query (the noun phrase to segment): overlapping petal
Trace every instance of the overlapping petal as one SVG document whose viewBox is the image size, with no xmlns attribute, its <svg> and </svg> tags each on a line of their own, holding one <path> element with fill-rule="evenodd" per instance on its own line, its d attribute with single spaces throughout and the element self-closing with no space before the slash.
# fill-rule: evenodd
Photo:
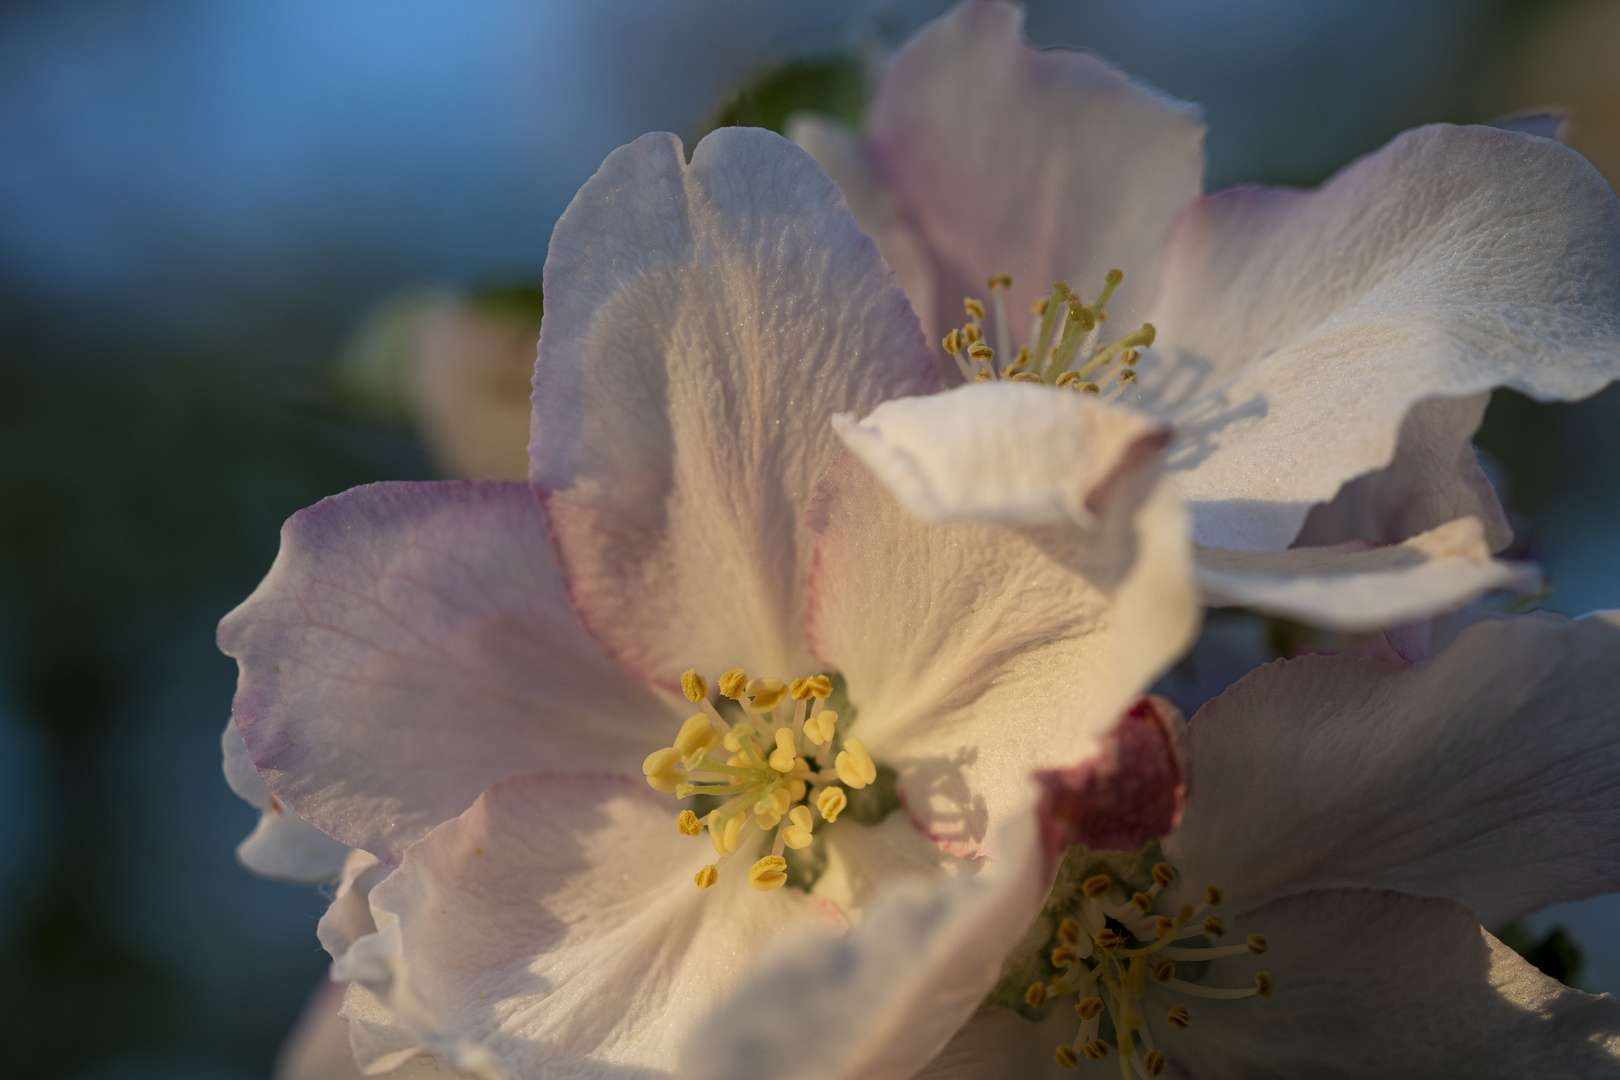
<svg viewBox="0 0 1620 1080">
<path fill-rule="evenodd" d="M 1199 110 L 1151 92 L 1092 54 L 1067 49 L 1035 50 L 1022 40 L 1022 10 L 1005 3 L 968 2 L 932 24 L 898 53 L 882 79 L 868 113 L 865 142 L 872 160 L 897 193 L 935 257 L 939 310 L 944 319 L 959 314 L 963 296 L 983 296 L 988 275 L 1011 273 L 1010 311 L 1022 319 L 1030 302 L 1062 278 L 1081 288 L 1099 288 L 1108 269 L 1127 272 L 1112 309 L 1125 321 L 1139 320 L 1153 294 L 1161 256 L 1175 213 L 1203 192 L 1203 129 Z"/>
<path fill-rule="evenodd" d="M 811 542 L 800 523 L 813 483 L 839 446 L 828 420 L 836 411 L 864 413 L 890 397 L 933 392 L 939 385 L 935 363 L 893 273 L 855 223 L 838 189 L 801 149 L 763 129 L 727 128 L 705 137 L 688 165 L 674 136 L 648 135 L 612 153 L 556 226 L 545 272 L 546 313 L 535 380 L 531 478 L 542 496 L 573 602 L 592 633 L 622 665 L 654 684 L 673 685 L 686 667 L 717 672 L 735 666 L 792 677 L 810 668 L 802 631 Z"/>
<path fill-rule="evenodd" d="M 668 800 L 634 778 L 586 774 L 536 774 L 499 782 L 462 816 L 446 823 L 410 849 L 400 867 L 371 892 L 379 933 L 354 945 L 339 966 L 340 976 L 360 978 L 426 1046 L 454 1065 L 508 1075 L 608 1075 L 611 1068 L 665 1076 L 690 1026 L 740 981 L 753 957 L 776 935 L 796 925 L 836 931 L 845 924 L 831 907 L 793 888 L 763 894 L 748 887 L 745 863 L 729 864 L 714 887 L 699 892 L 692 875 L 715 855 L 706 840 L 677 836 Z"/>
<path fill-rule="evenodd" d="M 261 586 L 220 624 L 219 646 L 241 664 L 234 713 L 249 752 L 272 790 L 300 816 L 342 842 L 394 864 L 407 844 L 466 808 L 488 784 L 516 772 L 558 766 L 635 769 L 646 752 L 649 733 L 662 733 L 679 713 L 600 655 L 568 608 L 537 503 L 522 483 L 373 484 L 325 500 L 288 520 L 277 559 Z"/>
<path fill-rule="evenodd" d="M 840 938 L 811 931 L 786 940 L 766 957 L 756 975 L 694 1032 L 682 1056 L 682 1075 L 698 1080 L 739 1080 L 766 1075 L 780 1080 L 840 1080 L 858 1077 L 910 1077 L 974 1011 L 1001 973 L 1002 958 L 1020 940 L 1050 889 L 1054 865 L 1046 856 L 1027 806 L 1025 813 L 1012 816 L 997 841 L 998 856 L 976 874 L 963 872 L 942 885 L 918 879 L 902 881 L 887 889 L 854 931 Z"/>
<path fill-rule="evenodd" d="M 1620 792 L 1612 780 L 1620 766 L 1620 614 L 1604 613 L 1576 620 L 1542 614 L 1488 620 L 1467 628 L 1435 660 L 1407 667 L 1354 656 L 1305 656 L 1260 667 L 1198 712 L 1186 731 L 1192 789 L 1181 828 L 1164 842 L 1166 855 L 1193 889 L 1215 881 L 1236 910 L 1288 892 L 1345 885 L 1388 888 L 1455 899 L 1473 908 L 1486 925 L 1499 925 L 1551 903 L 1620 889 Z"/>
<path fill-rule="evenodd" d="M 1493 589 L 1530 593 L 1540 586 L 1541 576 L 1527 566 L 1492 559 L 1484 528 L 1478 519 L 1467 516 L 1397 544 L 1381 547 L 1355 542 L 1331 546 L 1293 548 L 1282 552 L 1243 552 L 1209 548 L 1196 549 L 1197 575 L 1207 603 L 1213 606 L 1238 605 L 1336 630 L 1363 631 L 1395 626 L 1460 606 Z"/>
<path fill-rule="evenodd" d="M 1240 187 L 1201 199 L 1178 217 L 1152 319 L 1160 331 L 1154 357 L 1142 365 L 1141 385 L 1152 412 L 1172 418 L 1183 440 L 1169 461 L 1193 513 L 1195 540 L 1215 547 L 1278 550 L 1292 542 L 1312 505 L 1330 501 L 1345 482 L 1391 462 L 1407 410 L 1426 398 L 1471 396 L 1502 384 L 1543 400 L 1579 398 L 1595 392 L 1620 373 L 1620 204 L 1601 177 L 1580 156 L 1550 140 L 1491 128 L 1432 126 L 1405 133 L 1312 192 Z"/>
<path fill-rule="evenodd" d="M 222 736 L 223 768 L 228 784 L 236 795 L 260 811 L 260 819 L 252 833 L 237 846 L 237 857 L 244 867 L 262 876 L 301 883 L 321 882 L 335 877 L 343 865 L 348 849 L 293 813 L 271 793 L 251 760 L 234 720 L 228 721 Z"/>
<path fill-rule="evenodd" d="M 1096 529 L 1065 525 L 1017 530 L 995 526 L 930 526 L 910 516 L 876 476 L 851 454 L 836 459 L 823 478 L 807 519 L 817 541 L 808 629 L 815 653 L 842 672 L 859 713 L 853 729 L 875 757 L 898 769 L 901 794 L 913 819 L 943 848 L 963 856 L 979 853 L 997 822 L 1021 802 L 1031 770 L 1069 764 L 1095 750 L 1102 733 L 1191 640 L 1198 618 L 1180 509 L 1165 485 L 1121 483 L 1121 495 L 1100 504 Z M 1157 463 L 1150 458 L 1135 465 L 1151 477 Z"/>
</svg>

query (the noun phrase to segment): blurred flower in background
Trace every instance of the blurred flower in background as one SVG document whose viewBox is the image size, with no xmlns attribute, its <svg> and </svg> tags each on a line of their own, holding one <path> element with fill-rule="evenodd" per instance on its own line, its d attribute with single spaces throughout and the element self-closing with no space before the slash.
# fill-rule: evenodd
<svg viewBox="0 0 1620 1080">
<path fill-rule="evenodd" d="M 741 0 L 682 5 L 623 0 L 588 5 L 357 0 L 351 3 L 24 1 L 0 9 L 0 647 L 0 1039 L 18 1075 L 96 1078 L 262 1077 L 327 963 L 310 933 L 326 901 L 316 889 L 250 878 L 228 854 L 257 818 L 218 778 L 218 735 L 235 673 L 212 648 L 213 621 L 263 576 L 284 517 L 330 493 L 376 479 L 522 474 L 536 283 L 553 219 L 609 150 L 650 129 L 694 135 L 722 120 L 781 126 L 791 100 L 853 120 L 860 74 L 887 48 L 948 5 L 941 0 L 848 0 L 811 6 Z M 1206 109 L 1211 188 L 1245 180 L 1310 184 L 1404 128 L 1430 120 L 1474 121 L 1555 104 L 1570 108 L 1569 140 L 1615 180 L 1613 156 L 1615 5 L 1584 0 L 1322 0 L 1147 0 L 1127 6 L 1080 0 L 1029 4 L 1031 38 L 1090 46 L 1136 76 Z M 1620 397 L 1611 391 L 1575 407 L 1543 406 L 1499 392 L 1479 436 L 1519 532 L 1514 554 L 1538 558 L 1552 579 L 1546 605 L 1570 613 L 1620 605 L 1612 538 L 1620 527 Z M 1585 959 L 1577 980 L 1592 989 L 1620 989 L 1616 905 L 1602 900 L 1550 911 L 1523 924 L 1523 947 L 1548 967 L 1575 962 L 1552 927 L 1566 926 Z M 1292 646 L 1283 627 L 1222 616 L 1177 676 L 1188 711 L 1250 664 Z M 288 1047 L 288 1069 L 312 1045 Z"/>
</svg>

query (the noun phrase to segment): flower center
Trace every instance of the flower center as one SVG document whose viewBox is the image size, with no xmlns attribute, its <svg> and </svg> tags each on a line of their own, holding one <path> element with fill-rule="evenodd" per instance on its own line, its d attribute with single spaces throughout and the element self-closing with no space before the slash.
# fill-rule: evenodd
<svg viewBox="0 0 1620 1080">
<path fill-rule="evenodd" d="M 1178 978 L 1175 962 L 1199 963 L 1245 953 L 1264 954 L 1268 946 L 1261 934 L 1250 935 L 1242 945 L 1178 945 L 1174 943 L 1200 937 L 1217 941 L 1227 933 L 1222 917 L 1210 911 L 1221 902 L 1221 890 L 1211 884 L 1201 905 L 1185 905 L 1173 916 L 1154 912 L 1158 894 L 1175 880 L 1176 872 L 1167 862 L 1154 865 L 1150 889 L 1127 896 L 1124 887 L 1104 872 L 1083 880 L 1074 908 L 1058 926 L 1050 960 L 1059 973 L 1048 981 L 1031 983 L 1023 998 L 1033 1009 L 1048 999 L 1076 993 L 1079 1028 L 1072 1042 L 1055 1048 L 1057 1063 L 1075 1069 L 1080 1056 L 1099 1062 L 1116 1049 L 1101 1035 L 1103 1017 L 1110 1020 L 1123 1078 L 1132 1080 L 1132 1066 L 1141 1077 L 1158 1076 L 1166 1067 L 1166 1056 L 1156 1048 L 1145 1018 L 1149 1005 L 1163 1009 L 1166 1024 L 1185 1031 L 1192 1023 L 1192 1011 L 1174 995 L 1210 999 L 1269 997 L 1273 989 L 1269 973 L 1257 974 L 1253 988 L 1222 988 Z"/>
<path fill-rule="evenodd" d="M 970 297 L 963 301 L 970 322 L 946 334 L 941 345 L 955 361 L 965 380 L 1041 382 L 1099 395 L 1105 382 L 1115 384 L 1105 400 L 1113 401 L 1138 380 L 1135 368 L 1142 348 L 1151 347 L 1157 333 L 1149 323 L 1106 344 L 1101 341 L 1108 314 L 1108 303 L 1124 275 L 1119 269 L 1109 270 L 1097 299 L 1089 306 L 1064 281 L 1055 283 L 1049 296 L 1037 299 L 1031 306 L 1032 320 L 1026 344 L 1011 352 L 1011 327 L 1003 295 L 1013 282 L 1009 275 L 994 275 L 988 279 L 994 317 L 995 347 L 985 342 L 987 311 L 982 301 Z"/>
<path fill-rule="evenodd" d="M 694 875 L 699 890 L 712 886 L 729 859 L 757 833 L 776 832 L 768 854 L 754 862 L 747 873 L 750 886 L 761 891 L 775 890 L 787 883 L 786 849 L 802 850 L 814 844 L 815 812 L 831 824 L 849 803 L 845 788 L 860 789 L 877 780 L 877 768 L 860 740 L 845 739 L 836 755 L 833 749 L 839 714 L 824 707 L 833 687 L 826 674 L 786 682 L 775 677 L 750 678 L 739 668 L 719 676 L 719 695 L 736 700 L 743 715 L 735 724 L 727 721 L 708 697 L 708 680 L 691 669 L 681 677 L 684 696 L 703 710 L 685 719 L 672 745 L 649 754 L 642 766 L 649 786 L 682 799 L 698 795 L 719 803 L 700 816 L 694 809 L 681 810 L 676 822 L 679 833 L 695 837 L 706 828 L 718 858 Z"/>
</svg>

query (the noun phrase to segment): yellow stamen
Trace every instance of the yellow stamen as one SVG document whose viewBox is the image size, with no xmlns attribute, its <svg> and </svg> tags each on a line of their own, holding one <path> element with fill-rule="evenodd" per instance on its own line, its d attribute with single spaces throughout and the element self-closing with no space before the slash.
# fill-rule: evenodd
<svg viewBox="0 0 1620 1080">
<path fill-rule="evenodd" d="M 1070 1069 L 1078 1068 L 1078 1053 L 1070 1046 L 1066 1044 L 1060 1044 L 1055 1051 L 1055 1060 L 1060 1066 Z"/>
<path fill-rule="evenodd" d="M 1078 922 L 1073 919 L 1065 919 L 1059 926 L 1057 932 L 1058 936 L 1063 943 L 1070 945 L 1074 945 L 1078 943 L 1080 936 L 1080 928 Z"/>
<path fill-rule="evenodd" d="M 1215 906 L 1221 903 L 1223 896 L 1222 890 L 1217 885 L 1209 885 L 1206 889 L 1206 901 L 1209 906 Z"/>
<path fill-rule="evenodd" d="M 1159 981 L 1164 982 L 1174 977 L 1175 971 L 1174 962 L 1162 956 L 1155 959 L 1153 963 L 1153 975 Z"/>
<path fill-rule="evenodd" d="M 1189 1010 L 1183 1005 L 1176 1005 L 1169 1010 L 1166 1017 L 1167 1022 L 1181 1030 L 1186 1030 L 1190 1025 L 1191 1019 Z"/>
<path fill-rule="evenodd" d="M 817 808 L 825 820 L 830 823 L 834 822 L 847 805 L 848 800 L 843 788 L 836 786 L 829 786 L 817 797 Z"/>
<path fill-rule="evenodd" d="M 1081 891 L 1088 898 L 1096 899 L 1107 892 L 1112 881 L 1107 874 L 1098 874 L 1087 878 L 1081 883 Z"/>
<path fill-rule="evenodd" d="M 1073 948 L 1068 945 L 1062 945 L 1052 951 L 1051 956 L 1051 962 L 1056 967 L 1065 968 L 1074 963 L 1078 958 Z"/>
<path fill-rule="evenodd" d="M 680 834 L 687 836 L 695 836 L 700 833 L 702 826 L 696 814 L 692 810 L 688 809 L 681 812 L 677 820 L 677 828 Z"/>
<path fill-rule="evenodd" d="M 875 781 L 877 773 L 875 764 L 861 741 L 857 739 L 846 739 L 845 748 L 835 758 L 835 769 L 840 780 L 848 787 L 858 790 Z"/>
<path fill-rule="evenodd" d="M 1033 1008 L 1041 1005 L 1046 1000 L 1046 987 L 1044 983 L 1037 982 L 1032 984 L 1027 988 L 1024 998 L 1026 1004 Z"/>
<path fill-rule="evenodd" d="M 683 693 L 687 700 L 694 703 L 704 699 L 707 694 L 707 684 L 705 678 L 693 670 L 689 670 L 682 674 L 681 680 Z"/>
<path fill-rule="evenodd" d="M 965 313 L 977 320 L 983 320 L 985 316 L 985 309 L 982 302 L 974 298 L 969 297 L 964 299 L 964 307 Z"/>
<path fill-rule="evenodd" d="M 1162 1073 L 1166 1066 L 1166 1057 L 1161 1053 L 1155 1050 L 1147 1053 L 1143 1059 L 1143 1064 L 1149 1076 L 1156 1076 Z"/>
<path fill-rule="evenodd" d="M 804 806 L 796 806 L 791 809 L 788 815 L 791 824 L 784 828 L 783 833 L 786 846 L 797 850 L 810 846 L 813 842 L 813 821 L 810 809 Z"/>
<path fill-rule="evenodd" d="M 1040 377 L 1032 372 L 1020 371 L 1010 376 L 1010 381 L 1023 382 L 1032 382 L 1037 383 L 1041 382 Z"/>
<path fill-rule="evenodd" d="M 643 770 L 648 784 L 656 790 L 666 793 L 673 793 L 678 785 L 684 781 L 684 775 L 676 769 L 685 756 L 676 747 L 665 747 L 648 755 L 643 764 Z"/>
<path fill-rule="evenodd" d="M 1039 317 L 1045 316 L 1048 308 L 1049 301 L 1049 297 L 1040 297 L 1033 301 L 1030 306 L 1030 310 L 1032 315 Z"/>
<path fill-rule="evenodd" d="M 1217 915 L 1210 915 L 1202 921 L 1202 928 L 1207 935 L 1217 938 L 1223 937 L 1226 931 L 1223 919 Z"/>
<path fill-rule="evenodd" d="M 739 813 L 729 818 L 717 831 L 713 818 L 711 818 L 709 831 L 712 844 L 718 854 L 724 856 L 734 852 L 737 845 L 738 837 L 745 820 L 745 815 Z"/>
<path fill-rule="evenodd" d="M 1101 1012 L 1104 1006 L 1104 1002 L 1100 997 L 1090 996 L 1079 1001 L 1074 1008 L 1080 1020 L 1090 1020 Z"/>
<path fill-rule="evenodd" d="M 679 752 L 683 758 L 700 749 L 706 750 L 719 740 L 714 736 L 709 719 L 706 715 L 699 713 L 686 719 L 676 737 L 673 748 Z"/>
<path fill-rule="evenodd" d="M 1012 276 L 1005 274 L 997 274 L 989 276 L 987 284 L 989 289 L 994 290 L 998 288 L 1007 289 L 1011 288 L 1013 281 Z"/>
<path fill-rule="evenodd" d="M 695 884 L 699 890 L 706 890 L 717 882 L 718 871 L 715 865 L 707 864 L 694 875 Z"/>
<path fill-rule="evenodd" d="M 719 682 L 719 690 L 722 695 L 736 699 L 740 697 L 747 685 L 748 679 L 745 672 L 741 669 L 732 669 L 721 675 Z"/>
<path fill-rule="evenodd" d="M 1255 975 L 1256 991 L 1261 998 L 1268 998 L 1272 995 L 1273 985 L 1272 979 L 1269 973 L 1262 972 Z"/>
<path fill-rule="evenodd" d="M 804 727 L 804 733 L 811 742 L 817 745 L 823 745 L 830 742 L 834 736 L 838 715 L 836 711 L 824 709 L 815 716 L 806 720 Z"/>
<path fill-rule="evenodd" d="M 786 861 L 782 856 L 764 856 L 753 864 L 749 871 L 749 885 L 759 891 L 769 891 L 779 888 L 787 882 Z"/>
<path fill-rule="evenodd" d="M 966 345 L 971 345 L 980 341 L 982 337 L 982 333 L 978 326 L 973 324 L 966 324 L 961 329 L 961 333 L 963 340 Z"/>
<path fill-rule="evenodd" d="M 761 713 L 770 712 L 783 702 L 788 697 L 788 689 L 781 679 L 770 677 L 761 677 L 749 681 L 745 687 L 746 694 L 750 697 L 753 708 Z"/>
<path fill-rule="evenodd" d="M 1130 901 L 1130 906 L 1137 910 L 1140 914 L 1145 914 L 1152 909 L 1154 901 L 1153 897 L 1141 891 L 1134 893 Z"/>
<path fill-rule="evenodd" d="M 1248 950 L 1255 955 L 1259 955 L 1263 954 L 1267 951 L 1268 947 L 1267 941 L 1262 935 L 1256 934 L 1248 935 L 1247 942 Z"/>
<path fill-rule="evenodd" d="M 1108 1055 L 1110 1049 L 1109 1044 L 1099 1039 L 1088 1041 L 1082 1048 L 1082 1052 L 1089 1060 L 1098 1061 L 1105 1059 Z"/>
<path fill-rule="evenodd" d="M 1096 395 L 1100 393 L 1100 388 L 1097 383 L 1087 382 L 1083 382 L 1076 385 L 1080 393 L 1091 395 Z"/>
<path fill-rule="evenodd" d="M 1174 881 L 1175 875 L 1174 868 L 1167 863 L 1162 862 L 1155 865 L 1152 870 L 1152 877 L 1156 885 L 1162 888 L 1166 888 Z"/>
<path fill-rule="evenodd" d="M 1099 947 L 1106 950 L 1116 948 L 1122 941 L 1118 933 L 1110 928 L 1105 927 L 1095 933 L 1093 937 L 1094 943 Z"/>
<path fill-rule="evenodd" d="M 971 359 L 984 362 L 992 361 L 995 355 L 993 348 L 981 342 L 975 344 L 968 349 L 968 355 Z"/>
<path fill-rule="evenodd" d="M 993 375 L 987 370 L 981 370 L 974 375 L 973 381 L 978 382 L 988 382 L 993 381 Z"/>
<path fill-rule="evenodd" d="M 776 747 L 770 754 L 768 763 L 772 769 L 785 774 L 793 771 L 797 757 L 793 732 L 787 728 L 779 728 L 775 736 Z"/>
<path fill-rule="evenodd" d="M 959 351 L 962 346 L 961 334 L 958 329 L 953 328 L 950 332 L 945 335 L 941 343 L 945 352 L 949 354 L 953 354 Z"/>
</svg>

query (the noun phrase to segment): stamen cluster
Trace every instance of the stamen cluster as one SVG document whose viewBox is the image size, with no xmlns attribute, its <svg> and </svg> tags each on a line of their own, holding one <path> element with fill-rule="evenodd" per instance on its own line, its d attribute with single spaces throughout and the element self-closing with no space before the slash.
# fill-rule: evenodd
<svg viewBox="0 0 1620 1080">
<path fill-rule="evenodd" d="M 988 279 L 995 319 L 995 348 L 985 341 L 986 308 L 982 301 L 969 297 L 963 303 L 969 322 L 943 336 L 942 347 L 955 360 L 964 380 L 1040 382 L 1100 395 L 1102 383 L 1110 380 L 1109 369 L 1117 364 L 1119 369 L 1111 377 L 1115 384 L 1106 400 L 1115 400 L 1138 379 L 1135 369 L 1141 349 L 1152 346 L 1157 331 L 1149 323 L 1107 344 L 1101 344 L 1102 329 L 1108 318 L 1108 303 L 1124 275 L 1119 269 L 1110 270 L 1098 298 L 1089 306 L 1064 282 L 1055 282 L 1049 296 L 1037 299 L 1031 306 L 1033 319 L 1026 344 L 1011 355 L 1011 328 L 1002 294 L 1012 285 L 1012 277 L 1001 273 Z"/>
<path fill-rule="evenodd" d="M 1210 910 L 1221 902 L 1221 890 L 1211 884 L 1201 905 L 1183 905 L 1174 916 L 1154 913 L 1156 898 L 1175 878 L 1175 869 L 1165 862 L 1153 866 L 1151 888 L 1126 896 L 1124 888 L 1107 874 L 1098 873 L 1081 882 L 1079 905 L 1058 926 L 1051 961 L 1060 973 L 1048 982 L 1033 982 L 1025 993 L 1025 1002 L 1034 1008 L 1053 996 L 1080 995 L 1074 1009 L 1081 1023 L 1073 1042 L 1056 1047 L 1055 1060 L 1066 1068 L 1077 1068 L 1080 1055 L 1096 1062 L 1107 1058 L 1115 1048 L 1102 1035 L 1102 1019 L 1110 1019 L 1123 1078 L 1155 1076 L 1165 1070 L 1167 1057 L 1155 1047 L 1142 1010 L 1150 1003 L 1165 1010 L 1165 1021 L 1176 1030 L 1186 1030 L 1193 1020 L 1189 1008 L 1164 994 L 1164 990 L 1212 1000 L 1271 996 L 1272 981 L 1268 973 L 1257 974 L 1253 988 L 1222 988 L 1186 981 L 1176 975 L 1176 961 L 1201 962 L 1247 953 L 1264 954 L 1268 946 L 1261 934 L 1250 935 L 1242 945 L 1177 946 L 1173 943 L 1196 937 L 1218 940 L 1227 934 L 1223 919 Z"/>
<path fill-rule="evenodd" d="M 787 883 L 786 848 L 803 849 L 814 843 L 812 806 L 831 824 L 849 803 L 845 788 L 860 789 L 875 781 L 878 770 L 860 739 L 844 739 L 841 751 L 832 754 L 839 714 L 823 706 L 832 693 L 832 682 L 825 674 L 787 682 L 774 677 L 750 678 L 740 669 L 730 669 L 719 678 L 719 694 L 737 700 L 745 718 L 731 725 L 708 698 L 708 680 L 691 669 L 681 677 L 684 696 L 703 710 L 686 719 L 672 744 L 647 756 L 642 767 L 649 786 L 682 799 L 697 795 L 720 798 L 720 804 L 700 817 L 692 808 L 681 811 L 676 822 L 681 835 L 696 836 L 706 828 L 718 858 L 694 875 L 699 890 L 713 886 L 726 862 L 756 832 L 776 834 L 769 853 L 751 865 L 748 876 L 751 887 L 765 892 Z"/>
</svg>

